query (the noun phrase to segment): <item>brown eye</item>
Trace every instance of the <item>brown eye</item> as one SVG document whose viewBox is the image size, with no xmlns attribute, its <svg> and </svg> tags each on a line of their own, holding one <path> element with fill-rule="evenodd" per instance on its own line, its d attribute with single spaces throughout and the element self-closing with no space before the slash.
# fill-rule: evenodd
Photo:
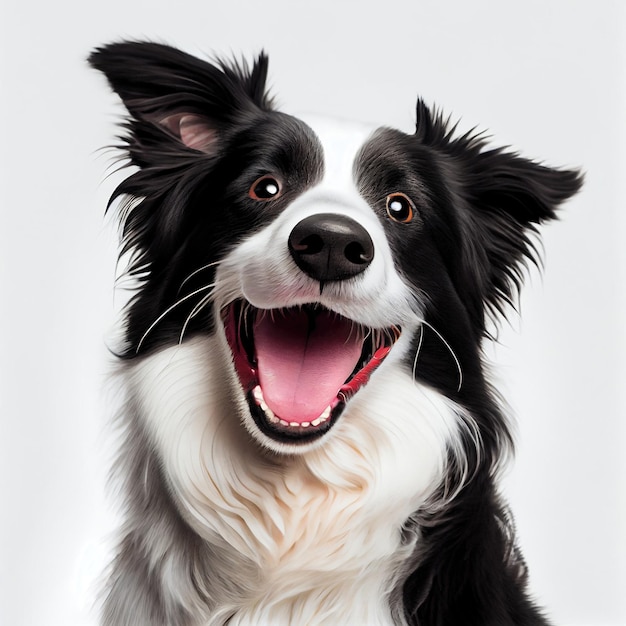
<svg viewBox="0 0 626 626">
<path fill-rule="evenodd" d="M 250 188 L 249 193 L 250 198 L 257 201 L 266 201 L 274 199 L 279 196 L 282 190 L 279 181 L 275 178 L 269 175 L 265 175 L 257 179 Z"/>
<path fill-rule="evenodd" d="M 414 218 L 415 208 L 411 200 L 404 193 L 394 193 L 387 196 L 386 201 L 386 208 L 388 216 L 394 221 L 402 223 L 408 223 Z"/>
</svg>

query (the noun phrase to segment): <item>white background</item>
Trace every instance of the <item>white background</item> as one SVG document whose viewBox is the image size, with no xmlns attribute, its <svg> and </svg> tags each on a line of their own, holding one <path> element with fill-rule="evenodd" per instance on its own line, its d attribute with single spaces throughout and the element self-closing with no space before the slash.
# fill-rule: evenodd
<svg viewBox="0 0 626 626">
<path fill-rule="evenodd" d="M 519 418 L 519 453 L 504 485 L 516 515 L 522 544 L 531 568 L 532 588 L 558 624 L 626 625 L 626 510 L 625 275 L 624 152 L 626 3 L 603 1 L 450 2 L 318 0 L 310 3 L 282 0 L 212 2 L 108 0 L 104 2 L 3 0 L 0 10 L 0 166 L 0 333 L 0 623 L 7 626 L 68 626 L 93 624 L 94 576 L 102 569 L 115 516 L 104 486 L 114 440 L 107 427 L 109 399 L 102 390 L 110 362 L 103 339 L 114 317 L 115 225 L 103 218 L 104 205 L 119 176 L 105 177 L 113 156 L 97 149 L 111 142 L 121 109 L 99 76 L 83 62 L 91 47 L 124 37 L 157 39 L 174 43 L 193 53 L 252 54 L 264 48 L 270 53 L 272 89 L 285 112 L 307 110 L 378 122 L 411 131 L 417 93 L 461 120 L 461 129 L 489 128 L 495 140 L 553 165 L 582 166 L 588 175 L 584 191 L 564 208 L 561 221 L 545 228 L 545 273 L 532 273 L 522 300 L 522 318 L 513 315 L 494 353 L 497 380 Z"/>
</svg>

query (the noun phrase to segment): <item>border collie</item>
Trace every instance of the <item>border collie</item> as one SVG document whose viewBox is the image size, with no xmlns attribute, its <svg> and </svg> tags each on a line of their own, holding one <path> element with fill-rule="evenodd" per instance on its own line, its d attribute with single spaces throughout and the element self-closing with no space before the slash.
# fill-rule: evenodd
<svg viewBox="0 0 626 626">
<path fill-rule="evenodd" d="M 111 202 L 120 199 L 121 252 L 138 287 L 125 310 L 119 369 L 126 395 L 119 419 L 124 435 L 118 469 L 125 480 L 125 521 L 108 580 L 102 622 L 106 625 L 317 625 L 524 626 L 548 623 L 526 593 L 526 567 L 516 543 L 512 519 L 496 488 L 499 470 L 513 449 L 510 425 L 486 377 L 481 342 L 518 293 L 526 264 L 536 262 L 537 225 L 554 218 L 556 207 L 580 189 L 580 172 L 549 168 L 506 150 L 489 148 L 481 134 L 460 134 L 437 112 L 418 99 L 415 134 L 313 117 L 297 118 L 277 111 L 266 91 L 267 58 L 263 53 L 251 64 L 201 60 L 168 46 L 146 42 L 123 42 L 101 47 L 90 55 L 90 65 L 103 72 L 128 111 L 120 143 L 132 172 L 114 191 Z"/>
</svg>

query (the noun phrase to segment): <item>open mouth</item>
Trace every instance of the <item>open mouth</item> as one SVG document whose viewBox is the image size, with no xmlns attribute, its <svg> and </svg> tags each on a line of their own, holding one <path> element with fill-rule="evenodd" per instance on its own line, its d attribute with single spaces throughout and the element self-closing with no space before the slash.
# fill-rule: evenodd
<svg viewBox="0 0 626 626">
<path fill-rule="evenodd" d="M 273 440 L 289 443 L 304 443 L 320 437 L 332 427 L 350 399 L 365 385 L 376 368 L 381 364 L 400 335 L 400 330 L 393 326 L 386 329 L 370 329 L 316 304 L 262 311 L 239 299 L 222 310 L 225 334 L 233 355 L 234 364 L 249 405 L 252 417 L 260 430 Z"/>
</svg>

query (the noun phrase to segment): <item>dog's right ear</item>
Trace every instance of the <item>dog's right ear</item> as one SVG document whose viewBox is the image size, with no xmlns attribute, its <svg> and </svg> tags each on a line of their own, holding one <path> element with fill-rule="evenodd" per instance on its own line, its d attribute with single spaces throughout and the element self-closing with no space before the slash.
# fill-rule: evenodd
<svg viewBox="0 0 626 626">
<path fill-rule="evenodd" d="M 173 137 L 189 149 L 211 154 L 218 148 L 220 132 L 256 111 L 271 109 L 271 103 L 265 91 L 268 62 L 267 56 L 261 53 L 251 68 L 235 63 L 220 63 L 213 65 L 167 45 L 147 42 L 120 42 L 98 48 L 88 58 L 90 65 L 105 74 L 113 90 L 120 96 L 131 116 L 129 129 L 135 137 L 135 148 L 140 144 L 153 147 Z"/>
</svg>

